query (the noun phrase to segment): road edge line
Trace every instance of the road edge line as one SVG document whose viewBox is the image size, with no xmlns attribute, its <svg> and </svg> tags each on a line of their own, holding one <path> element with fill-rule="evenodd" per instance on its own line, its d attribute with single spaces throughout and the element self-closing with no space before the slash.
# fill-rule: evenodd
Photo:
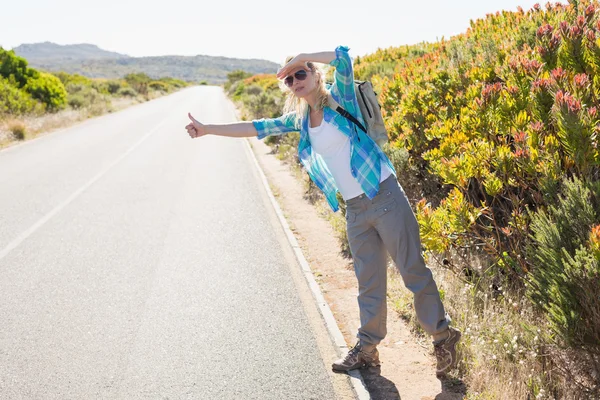
<svg viewBox="0 0 600 400">
<path fill-rule="evenodd" d="M 268 180 L 260 165 L 252 147 L 248 139 L 244 140 L 261 178 L 261 181 L 285 233 L 289 243 L 301 267 L 304 276 L 313 295 L 330 336 L 338 350 L 338 355 L 342 356 L 349 350 L 342 333 L 328 304 L 325 299 L 310 267 L 298 243 L 285 218 L 281 209 L 270 188 Z M 359 400 L 371 400 L 370 395 L 366 389 L 363 378 L 359 370 L 353 370 L 348 372 L 351 385 Z"/>
</svg>

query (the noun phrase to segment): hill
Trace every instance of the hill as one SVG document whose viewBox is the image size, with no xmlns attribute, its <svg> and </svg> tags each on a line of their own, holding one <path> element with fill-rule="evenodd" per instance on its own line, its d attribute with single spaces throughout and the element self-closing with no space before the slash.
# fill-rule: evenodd
<svg viewBox="0 0 600 400">
<path fill-rule="evenodd" d="M 128 58 L 128 55 L 108 51 L 104 50 L 93 44 L 83 44 L 61 45 L 50 42 L 42 42 L 44 43 L 23 44 L 14 48 L 13 49 L 18 56 L 25 58 L 31 63 L 35 61 L 65 59 L 80 60 L 87 59 L 105 59 Z"/>
<path fill-rule="evenodd" d="M 61 45 L 49 42 L 31 44 L 24 44 L 14 48 L 15 54 L 26 59 L 31 67 L 52 72 L 64 71 L 73 74 L 78 74 L 92 78 L 120 78 L 130 73 L 142 72 L 155 79 L 166 76 L 189 81 L 201 81 L 205 80 L 210 83 L 219 84 L 226 82 L 228 73 L 235 70 L 243 70 L 252 74 L 267 73 L 275 73 L 279 65 L 271 61 L 256 59 L 242 59 L 204 55 L 188 56 L 175 56 L 133 57 L 104 50 L 91 44 Z"/>
</svg>

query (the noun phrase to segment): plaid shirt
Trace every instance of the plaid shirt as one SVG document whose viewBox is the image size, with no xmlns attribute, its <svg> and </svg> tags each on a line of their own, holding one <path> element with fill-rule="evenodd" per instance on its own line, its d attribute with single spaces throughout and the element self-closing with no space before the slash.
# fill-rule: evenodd
<svg viewBox="0 0 600 400">
<path fill-rule="evenodd" d="M 271 135 L 279 135 L 294 131 L 300 131 L 300 138 L 298 148 L 299 159 L 312 180 L 324 194 L 331 208 L 335 213 L 340 207 L 336 196 L 338 189 L 334 180 L 322 157 L 313 151 L 308 134 L 309 119 L 307 110 L 306 114 L 299 119 L 294 112 L 272 119 L 260 119 L 251 121 L 258 132 L 258 138 L 262 139 Z M 351 122 L 330 107 L 324 107 L 324 120 L 334 125 L 342 132 L 351 138 L 351 160 L 350 164 L 351 172 L 361 186 L 365 194 L 371 199 L 376 195 L 379 190 L 381 167 L 382 160 L 396 174 L 393 165 L 385 154 L 371 138 Z M 348 47 L 338 46 L 335 51 L 337 57 L 329 64 L 335 68 L 334 83 L 329 87 L 333 99 L 356 118 L 365 126 L 356 97 L 352 61 L 348 53 Z"/>
</svg>

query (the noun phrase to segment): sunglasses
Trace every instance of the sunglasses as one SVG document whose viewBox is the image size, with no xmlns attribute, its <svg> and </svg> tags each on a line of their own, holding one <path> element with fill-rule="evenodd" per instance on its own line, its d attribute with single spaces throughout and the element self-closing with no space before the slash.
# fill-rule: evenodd
<svg viewBox="0 0 600 400">
<path fill-rule="evenodd" d="M 284 82 L 287 87 L 292 87 L 294 78 L 299 81 L 304 81 L 307 77 L 307 71 L 303 70 L 297 70 L 293 75 L 287 76 L 284 80 Z"/>
</svg>

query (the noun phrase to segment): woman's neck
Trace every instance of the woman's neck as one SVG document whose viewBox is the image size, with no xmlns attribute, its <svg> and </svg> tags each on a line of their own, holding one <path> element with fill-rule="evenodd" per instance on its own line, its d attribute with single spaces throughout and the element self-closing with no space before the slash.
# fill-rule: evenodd
<svg viewBox="0 0 600 400">
<path fill-rule="evenodd" d="M 310 110 L 318 110 L 321 108 L 317 106 L 317 101 L 318 97 L 317 95 L 318 93 L 315 89 L 312 93 L 308 94 L 305 98 L 305 100 L 309 106 Z"/>
</svg>

